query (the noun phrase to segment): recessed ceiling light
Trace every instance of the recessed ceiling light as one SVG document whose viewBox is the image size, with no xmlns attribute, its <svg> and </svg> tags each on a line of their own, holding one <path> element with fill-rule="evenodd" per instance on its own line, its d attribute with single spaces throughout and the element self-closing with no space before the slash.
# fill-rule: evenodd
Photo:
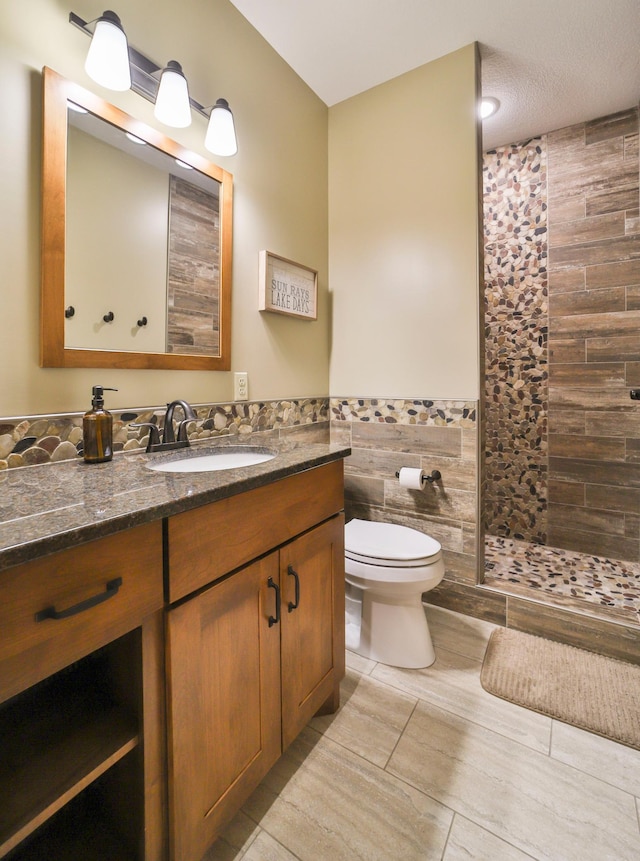
<svg viewBox="0 0 640 861">
<path fill-rule="evenodd" d="M 178 159 L 175 159 L 176 164 L 182 168 L 188 170 L 192 170 L 193 168 L 192 166 Z"/>
<path fill-rule="evenodd" d="M 78 113 L 88 113 L 88 111 L 84 108 L 79 105 L 78 105 L 71 101 L 68 101 L 67 104 L 69 109 L 74 111 Z"/>
<path fill-rule="evenodd" d="M 500 106 L 499 100 L 493 97 L 486 97 L 482 99 L 480 107 L 480 115 L 481 119 L 485 119 L 491 116 L 497 112 Z"/>
<path fill-rule="evenodd" d="M 131 141 L 136 144 L 141 145 L 146 145 L 146 142 L 138 137 L 129 132 L 125 132 L 125 136 Z"/>
</svg>

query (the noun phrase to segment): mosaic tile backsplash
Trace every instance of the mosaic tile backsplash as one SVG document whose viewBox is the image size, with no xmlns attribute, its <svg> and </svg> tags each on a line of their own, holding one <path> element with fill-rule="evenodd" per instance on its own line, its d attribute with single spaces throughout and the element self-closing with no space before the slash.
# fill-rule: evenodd
<svg viewBox="0 0 640 861">
<path fill-rule="evenodd" d="M 327 397 L 289 400 L 221 403 L 193 406 L 199 420 L 188 427 L 190 441 L 232 435 L 248 435 L 259 431 L 290 430 L 322 422 L 327 423 L 329 418 L 329 403 Z M 82 413 L 18 418 L 0 418 L 0 470 L 82 457 Z M 166 408 L 157 407 L 124 411 L 110 410 L 113 416 L 113 440 L 115 453 L 146 448 L 148 437 L 147 429 L 133 427 L 135 423 L 150 422 L 162 429 Z"/>
</svg>

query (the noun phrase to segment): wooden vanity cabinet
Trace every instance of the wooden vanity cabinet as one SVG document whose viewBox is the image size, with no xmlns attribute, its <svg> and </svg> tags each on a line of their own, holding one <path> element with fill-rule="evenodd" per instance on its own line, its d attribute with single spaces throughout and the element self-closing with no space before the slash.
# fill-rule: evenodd
<svg viewBox="0 0 640 861">
<path fill-rule="evenodd" d="M 12 861 L 42 858 L 161 861 L 165 851 L 164 833 L 162 558 L 162 525 L 156 522 L 81 545 L 0 572 L 0 796 L 0 859 L 9 855 Z"/>
<path fill-rule="evenodd" d="M 281 596 L 282 749 L 286 749 L 313 716 L 321 709 L 332 712 L 339 707 L 339 684 L 344 674 L 344 634 L 345 622 L 344 599 L 344 515 L 339 515 L 283 546 L 279 552 Z M 299 586 L 296 592 L 296 579 Z"/>
<path fill-rule="evenodd" d="M 275 610 L 275 590 L 268 586 L 269 579 L 278 582 L 278 554 L 272 554 L 244 568 L 241 575 L 226 578 L 170 612 L 168 622 L 168 667 L 169 793 L 172 853 L 173 859 L 200 859 L 224 822 L 228 821 L 281 754 L 280 712 L 280 627 L 267 622 Z"/>
<path fill-rule="evenodd" d="M 313 715 L 320 710 L 336 710 L 339 700 L 339 684 L 344 672 L 344 533 L 342 467 L 342 461 L 299 474 L 268 486 L 168 519 L 169 558 L 179 560 L 178 582 L 181 591 L 190 587 L 186 566 L 191 565 L 196 591 L 172 607 L 167 614 L 167 667 L 170 843 L 172 861 L 198 861 L 262 778 Z M 207 586 L 201 587 L 206 576 L 201 557 L 193 558 L 193 541 L 212 567 Z M 216 548 L 232 567 L 221 571 Z M 239 568 L 227 561 L 243 559 Z M 196 515 L 197 524 L 189 524 L 190 515 Z M 250 552 L 254 561 L 241 558 Z"/>
</svg>

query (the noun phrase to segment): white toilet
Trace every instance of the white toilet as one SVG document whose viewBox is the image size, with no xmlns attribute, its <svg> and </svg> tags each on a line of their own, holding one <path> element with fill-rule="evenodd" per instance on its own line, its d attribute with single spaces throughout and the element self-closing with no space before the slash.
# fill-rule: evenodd
<svg viewBox="0 0 640 861">
<path fill-rule="evenodd" d="M 421 598 L 422 594 L 438 585 L 444 576 L 445 570 L 440 543 L 429 536 L 405 526 L 354 519 L 345 525 L 345 558 L 347 621 L 347 648 L 367 658 L 393 666 L 407 668 L 424 668 L 434 663 L 435 655 Z"/>
</svg>

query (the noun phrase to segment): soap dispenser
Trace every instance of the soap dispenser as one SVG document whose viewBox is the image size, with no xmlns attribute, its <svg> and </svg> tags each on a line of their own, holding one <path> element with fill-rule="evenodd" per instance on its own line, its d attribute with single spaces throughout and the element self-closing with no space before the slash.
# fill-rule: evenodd
<svg viewBox="0 0 640 861">
<path fill-rule="evenodd" d="M 112 460 L 113 453 L 112 438 L 113 419 L 111 413 L 104 409 L 104 401 L 103 394 L 104 390 L 117 391 L 117 389 L 100 386 L 93 386 L 92 391 L 92 408 L 83 416 L 83 453 L 84 461 L 88 463 L 98 463 Z"/>
</svg>

